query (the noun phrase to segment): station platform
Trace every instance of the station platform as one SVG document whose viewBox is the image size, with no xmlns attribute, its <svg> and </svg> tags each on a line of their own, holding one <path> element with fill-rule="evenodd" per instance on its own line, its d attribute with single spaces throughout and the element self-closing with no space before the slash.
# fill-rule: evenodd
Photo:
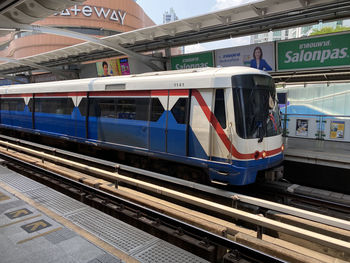
<svg viewBox="0 0 350 263">
<path fill-rule="evenodd" d="M 285 161 L 291 161 L 333 167 L 345 169 L 350 169 L 350 143 L 346 142 L 338 141 L 333 141 L 299 138 L 288 137 L 284 139 L 285 149 Z"/>
<path fill-rule="evenodd" d="M 15 263 L 19 262 L 34 263 L 60 263 L 78 262 L 83 263 L 152 262 L 167 262 L 171 263 L 184 262 L 197 263 L 206 261 L 192 254 L 125 223 L 77 201 L 43 185 L 1 166 L 0 167 L 0 247 L 1 263 Z"/>
</svg>

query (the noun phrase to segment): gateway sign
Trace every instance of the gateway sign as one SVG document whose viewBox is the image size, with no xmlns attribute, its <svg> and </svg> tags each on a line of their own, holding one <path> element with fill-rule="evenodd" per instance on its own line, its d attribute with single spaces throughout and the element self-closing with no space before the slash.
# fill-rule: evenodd
<svg viewBox="0 0 350 263">
<path fill-rule="evenodd" d="M 310 38 L 301 40 L 291 41 L 283 41 L 277 43 L 278 55 L 278 70 L 284 70 L 305 69 L 314 68 L 335 67 L 350 66 L 350 34 L 337 34 L 327 36 Z"/>
<path fill-rule="evenodd" d="M 124 21 L 127 13 L 124 11 L 119 10 L 115 10 L 108 8 L 92 6 L 87 5 L 83 6 L 81 6 L 75 5 L 75 6 L 69 9 L 64 9 L 61 13 L 57 13 L 54 15 L 69 16 L 77 16 L 80 14 L 84 15 L 86 17 L 91 17 L 94 13 L 99 18 L 109 19 L 110 20 L 118 22 L 122 25 L 124 25 Z"/>
</svg>

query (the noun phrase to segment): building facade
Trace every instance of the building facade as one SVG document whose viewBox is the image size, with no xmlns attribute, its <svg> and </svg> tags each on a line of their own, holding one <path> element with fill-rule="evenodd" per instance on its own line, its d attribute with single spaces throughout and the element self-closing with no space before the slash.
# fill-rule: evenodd
<svg viewBox="0 0 350 263">
<path fill-rule="evenodd" d="M 81 5 L 76 5 L 62 11 L 35 23 L 36 25 L 53 27 L 71 30 L 77 32 L 91 35 L 99 37 L 107 36 L 151 26 L 155 24 L 147 15 L 139 5 L 133 0 L 106 0 L 102 1 L 94 0 L 88 0 Z M 17 59 L 43 53 L 81 43 L 82 41 L 76 39 L 53 35 L 45 34 L 41 34 L 30 32 L 16 32 L 8 35 L 4 37 L 0 38 L 0 43 L 12 39 L 9 45 L 1 47 L 0 53 L 0 57 L 7 57 Z"/>
<path fill-rule="evenodd" d="M 164 24 L 176 21 L 179 19 L 176 14 L 173 8 L 170 8 L 169 13 L 167 10 L 163 15 L 163 24 Z"/>
</svg>

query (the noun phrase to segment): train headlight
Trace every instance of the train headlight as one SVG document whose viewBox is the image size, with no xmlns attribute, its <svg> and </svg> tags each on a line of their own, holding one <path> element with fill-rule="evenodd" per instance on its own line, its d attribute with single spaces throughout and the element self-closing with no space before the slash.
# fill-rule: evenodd
<svg viewBox="0 0 350 263">
<path fill-rule="evenodd" d="M 285 149 L 285 148 L 284 144 L 282 144 L 281 149 L 282 153 Z"/>
<path fill-rule="evenodd" d="M 264 150 L 262 153 L 262 158 L 266 158 L 267 154 Z"/>
</svg>

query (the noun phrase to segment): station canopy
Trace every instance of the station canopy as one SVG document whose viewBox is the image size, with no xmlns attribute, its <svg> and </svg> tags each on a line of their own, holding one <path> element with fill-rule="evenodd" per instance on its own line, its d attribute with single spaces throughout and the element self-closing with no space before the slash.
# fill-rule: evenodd
<svg viewBox="0 0 350 263">
<path fill-rule="evenodd" d="M 0 3 L 0 25 L 6 25 L 10 21 L 20 24 L 31 24 L 37 21 L 47 17 L 62 10 L 73 5 L 82 3 L 86 0 L 58 0 L 60 1 L 52 0 L 2 0 Z M 0 37 L 8 34 L 10 32 L 0 30 Z"/>
<path fill-rule="evenodd" d="M 258 0 L 241 6 L 181 20 L 166 24 L 136 30 L 106 37 L 102 39 L 120 46 L 134 52 L 144 52 L 204 42 L 265 32 L 302 25 L 350 17 L 350 1 L 346 0 Z M 88 41 L 80 44 L 21 59 L 21 60 L 50 67 L 122 55 L 122 53 Z M 31 23 L 38 19 L 51 14 L 66 7 L 84 1 L 63 0 L 59 1 L 47 0 L 30 0 L 12 1 L 8 0 L 9 8 L 1 5 L 0 26 L 1 22 L 1 16 L 12 17 L 19 17 L 21 23 Z M 7 74 L 28 71 L 30 67 L 8 62 L 0 65 L 0 74 Z M 42 9 L 47 13 L 32 10 L 33 13 L 29 13 L 30 6 L 33 10 L 33 4 L 43 6 L 45 2 L 53 8 Z"/>
</svg>

